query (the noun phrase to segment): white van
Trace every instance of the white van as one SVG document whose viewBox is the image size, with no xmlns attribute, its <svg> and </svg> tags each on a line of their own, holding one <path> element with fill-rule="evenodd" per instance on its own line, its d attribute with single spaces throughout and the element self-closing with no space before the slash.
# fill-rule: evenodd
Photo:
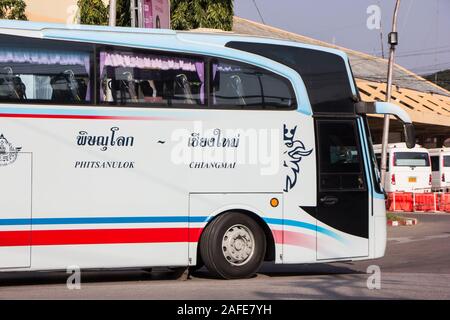
<svg viewBox="0 0 450 320">
<path fill-rule="evenodd" d="M 430 156 L 428 150 L 418 145 L 411 149 L 408 149 L 405 143 L 397 143 L 388 145 L 387 172 L 385 182 L 385 192 L 420 192 L 431 191 L 431 185 L 432 179 L 430 161 Z M 381 145 L 375 145 L 374 149 L 379 165 L 381 158 Z"/>
<path fill-rule="evenodd" d="M 430 156 L 431 160 L 432 172 L 432 186 L 433 190 L 441 191 L 448 191 L 450 188 L 450 148 L 446 148 L 442 147 L 444 148 L 429 149 Z"/>
</svg>

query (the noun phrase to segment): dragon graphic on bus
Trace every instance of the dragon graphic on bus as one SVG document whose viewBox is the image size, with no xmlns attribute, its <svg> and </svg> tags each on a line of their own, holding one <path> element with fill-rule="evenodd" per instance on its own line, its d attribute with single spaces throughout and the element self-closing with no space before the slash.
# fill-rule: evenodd
<svg viewBox="0 0 450 320">
<path fill-rule="evenodd" d="M 297 126 L 290 129 L 284 124 L 283 132 L 284 136 L 283 138 L 286 149 L 283 153 L 284 157 L 283 166 L 290 169 L 287 174 L 286 179 L 285 186 L 283 190 L 284 192 L 288 192 L 296 185 L 297 181 L 297 176 L 300 170 L 299 164 L 303 157 L 309 156 L 312 153 L 313 149 L 307 150 L 303 142 L 295 138 Z"/>
</svg>

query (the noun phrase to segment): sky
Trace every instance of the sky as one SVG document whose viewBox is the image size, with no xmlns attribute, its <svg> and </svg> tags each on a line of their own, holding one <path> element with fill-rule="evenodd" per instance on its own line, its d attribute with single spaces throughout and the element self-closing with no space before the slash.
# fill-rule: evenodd
<svg viewBox="0 0 450 320">
<path fill-rule="evenodd" d="M 381 48 L 380 29 L 384 36 L 383 41 L 385 58 L 388 54 L 387 34 L 391 31 L 395 0 L 234 0 L 235 15 L 286 30 L 355 50 L 381 57 Z M 450 69 L 450 0 L 401 0 L 398 21 L 399 43 L 396 52 L 396 63 L 401 65 L 418 74 L 427 74 L 441 70 Z"/>
</svg>

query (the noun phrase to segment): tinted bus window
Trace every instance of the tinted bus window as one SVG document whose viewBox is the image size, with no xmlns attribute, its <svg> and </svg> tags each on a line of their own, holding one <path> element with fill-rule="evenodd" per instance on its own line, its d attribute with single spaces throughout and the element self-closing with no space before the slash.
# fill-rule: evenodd
<svg viewBox="0 0 450 320">
<path fill-rule="evenodd" d="M 291 85 L 289 81 L 267 70 L 250 65 L 224 60 L 217 60 L 212 63 L 211 87 L 212 85 L 212 104 L 218 106 L 232 106 L 252 108 L 267 107 L 286 109 L 292 109 L 296 107 L 296 99 Z"/>
<path fill-rule="evenodd" d="M 74 104 L 91 102 L 90 82 L 91 76 L 91 46 L 86 45 L 43 40 L 37 39 L 0 36 L 2 44 L 0 51 L 0 102 L 24 102 L 67 103 Z"/>
<path fill-rule="evenodd" d="M 297 71 L 304 81 L 314 113 L 315 112 L 343 112 L 354 113 L 353 97 L 350 82 L 354 80 L 350 78 L 344 59 L 335 54 L 312 49 L 300 48 L 282 45 L 241 42 L 228 42 L 227 47 L 233 48 L 257 54 L 268 58 L 283 64 Z"/>
<path fill-rule="evenodd" d="M 355 129 L 355 125 L 353 121 L 318 121 L 319 150 L 320 178 L 320 190 L 347 189 L 365 189 L 359 145 L 357 139 L 357 133 Z"/>
<path fill-rule="evenodd" d="M 397 166 L 414 166 L 425 167 L 430 166 L 429 158 L 429 154 L 428 153 L 420 152 L 395 152 L 394 165 Z"/>
<path fill-rule="evenodd" d="M 118 105 L 143 103 L 168 105 L 179 104 L 192 105 L 205 104 L 205 66 L 203 60 L 177 56 L 121 50 L 106 50 L 100 52 L 100 101 Z"/>
</svg>

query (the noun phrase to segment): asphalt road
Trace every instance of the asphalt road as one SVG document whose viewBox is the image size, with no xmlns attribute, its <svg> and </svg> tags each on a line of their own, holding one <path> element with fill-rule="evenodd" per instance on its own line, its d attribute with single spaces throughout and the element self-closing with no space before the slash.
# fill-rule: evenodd
<svg viewBox="0 0 450 320">
<path fill-rule="evenodd" d="M 253 279 L 228 281 L 211 279 L 206 271 L 202 269 L 193 275 L 192 280 L 184 281 L 175 279 L 171 273 L 162 271 L 150 274 L 140 270 L 128 270 L 100 272 L 83 272 L 81 290 L 69 290 L 66 285 L 67 273 L 0 273 L 0 299 L 362 299 L 450 299 L 450 214 L 408 214 L 419 219 L 419 225 L 411 227 L 388 227 L 388 246 L 386 256 L 380 260 L 351 263 L 340 263 L 313 265 L 300 265 L 280 266 L 267 263 Z M 370 275 L 366 272 L 369 265 L 378 265 L 381 271 L 381 289 L 367 289 L 367 280 Z"/>
</svg>

